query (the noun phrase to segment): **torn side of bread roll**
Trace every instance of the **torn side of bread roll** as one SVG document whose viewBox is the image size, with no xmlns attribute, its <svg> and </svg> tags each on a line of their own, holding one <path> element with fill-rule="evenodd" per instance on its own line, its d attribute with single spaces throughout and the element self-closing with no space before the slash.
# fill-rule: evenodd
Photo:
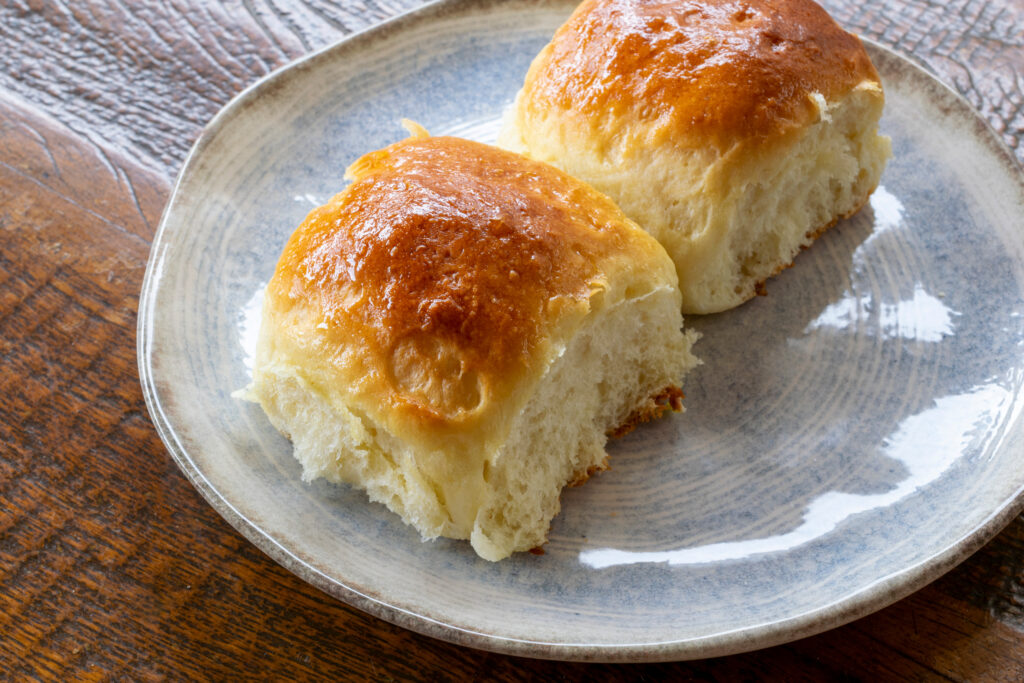
<svg viewBox="0 0 1024 683">
<path fill-rule="evenodd" d="M 420 128 L 413 137 L 362 157 L 348 170 L 352 185 L 309 215 L 288 242 L 266 291 L 261 331 L 248 398 L 259 402 L 274 425 L 291 439 L 307 480 L 320 477 L 361 487 L 428 538 L 468 539 L 479 556 L 494 561 L 544 544 L 562 489 L 606 467 L 606 435 L 679 405 L 682 376 L 697 362 L 690 350 L 695 334 L 683 334 L 675 269 L 663 249 L 600 193 L 554 168 L 493 147 L 454 138 L 428 137 Z"/>
<path fill-rule="evenodd" d="M 889 140 L 877 133 L 884 97 L 879 77 L 859 39 L 843 30 L 812 0 L 585 0 L 535 59 L 501 133 L 500 145 L 562 168 L 609 195 L 621 208 L 664 245 L 677 266 L 684 312 L 707 313 L 729 309 L 755 296 L 769 277 L 791 264 L 796 254 L 835 222 L 858 211 L 876 187 L 891 151 Z"/>
</svg>

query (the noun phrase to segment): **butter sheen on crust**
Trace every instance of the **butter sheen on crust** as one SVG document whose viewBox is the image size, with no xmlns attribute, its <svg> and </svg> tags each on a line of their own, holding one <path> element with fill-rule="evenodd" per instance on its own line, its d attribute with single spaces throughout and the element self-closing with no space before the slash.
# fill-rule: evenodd
<svg viewBox="0 0 1024 683">
<path fill-rule="evenodd" d="M 656 263 L 660 247 L 635 227 L 608 198 L 554 168 L 494 148 L 458 138 L 426 137 L 406 140 L 360 158 L 346 173 L 355 182 L 324 206 L 312 211 L 289 241 L 266 292 L 279 315 L 298 315 L 296 343 L 318 348 L 345 348 L 343 355 L 324 355 L 326 373 L 342 371 L 356 392 L 368 398 L 365 408 L 396 424 L 395 416 L 418 422 L 427 430 L 470 428 L 494 413 L 491 397 L 499 396 L 541 363 L 554 326 L 586 315 L 592 295 L 606 287 L 610 275 Z"/>
<path fill-rule="evenodd" d="M 805 0 L 756 1 L 742 0 L 704 0 L 653 2 L 630 0 L 584 0 L 536 59 L 524 86 L 524 100 L 530 108 L 546 115 L 555 107 L 584 123 L 642 121 L 653 126 L 646 131 L 649 144 L 712 145 L 722 152 L 737 143 L 773 136 L 817 119 L 819 110 L 805 94 L 818 92 L 829 102 L 847 93 L 864 80 L 878 82 L 879 78 L 858 37 L 843 31 L 821 7 Z"/>
</svg>

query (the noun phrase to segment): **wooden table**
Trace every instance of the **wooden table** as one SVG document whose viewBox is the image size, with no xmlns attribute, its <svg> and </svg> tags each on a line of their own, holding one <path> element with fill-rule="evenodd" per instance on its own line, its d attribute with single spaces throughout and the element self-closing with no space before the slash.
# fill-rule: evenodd
<svg viewBox="0 0 1024 683">
<path fill-rule="evenodd" d="M 173 177 L 205 122 L 242 87 L 293 58 L 419 4 L 416 0 L 249 0 L 241 2 L 5 0 L 0 8 L 0 502 L 0 677 L 57 679 L 121 677 L 135 679 L 234 678 L 239 674 L 273 678 L 465 679 L 588 678 L 803 678 L 1024 679 L 1024 518 L 1020 517 L 978 553 L 942 579 L 887 609 L 839 629 L 791 644 L 717 660 L 640 666 L 567 664 L 524 660 L 461 648 L 408 632 L 349 608 L 294 578 L 241 537 L 194 491 L 168 455 L 149 421 L 138 383 L 135 348 L 136 310 L 149 247 Z M 916 58 L 967 97 L 1024 160 L 1024 2 L 1020 0 L 867 0 L 832 0 L 824 4 L 848 27 Z"/>
</svg>

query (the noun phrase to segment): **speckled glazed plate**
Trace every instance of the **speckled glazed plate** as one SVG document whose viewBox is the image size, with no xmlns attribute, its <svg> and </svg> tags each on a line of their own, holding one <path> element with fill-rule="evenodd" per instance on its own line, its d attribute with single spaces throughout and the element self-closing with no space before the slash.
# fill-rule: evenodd
<svg viewBox="0 0 1024 683">
<path fill-rule="evenodd" d="M 329 594 L 404 627 L 465 645 L 520 655 L 561 659 L 633 661 L 697 658 L 754 649 L 816 633 L 885 606 L 944 573 L 994 534 L 1021 509 L 1024 474 L 1024 429 L 1021 418 L 1024 341 L 1024 180 L 1014 160 L 964 102 L 917 67 L 877 46 L 869 46 L 888 93 L 883 130 L 892 137 L 895 154 L 869 207 L 831 231 L 768 286 L 768 294 L 730 312 L 687 320 L 705 336 L 696 347 L 705 364 L 687 378 L 687 412 L 645 427 L 611 445 L 612 470 L 565 494 L 543 557 L 524 553 L 495 565 L 478 558 L 465 542 L 426 542 L 387 510 L 347 487 L 302 482 L 288 442 L 276 433 L 258 408 L 230 397 L 246 384 L 260 295 L 287 237 L 308 211 L 343 187 L 343 168 L 360 154 L 404 137 L 399 118 L 414 118 L 432 131 L 493 141 L 499 116 L 517 91 L 529 61 L 571 9 L 566 2 L 466 2 L 437 3 L 310 56 L 253 86 L 224 109 L 206 129 L 185 164 L 154 243 L 140 307 L 140 373 L 151 415 L 170 452 L 198 489 L 231 524 L 282 565 Z"/>
</svg>

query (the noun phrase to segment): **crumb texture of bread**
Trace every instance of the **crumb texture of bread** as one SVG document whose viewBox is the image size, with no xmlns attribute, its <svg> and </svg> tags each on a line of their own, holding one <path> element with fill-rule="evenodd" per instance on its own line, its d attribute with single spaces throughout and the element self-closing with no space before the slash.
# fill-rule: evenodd
<svg viewBox="0 0 1024 683">
<path fill-rule="evenodd" d="M 685 373 L 697 363 L 690 350 L 696 335 L 683 332 L 675 270 L 665 251 L 606 197 L 557 169 L 490 146 L 452 138 L 430 138 L 420 131 L 415 136 L 363 157 L 348 169 L 352 184 L 326 205 L 312 211 L 287 244 L 267 289 L 249 397 L 260 403 L 273 425 L 290 438 L 306 479 L 322 478 L 363 488 L 427 538 L 468 539 L 480 557 L 494 561 L 544 544 L 563 487 L 605 467 L 607 436 L 668 387 L 677 390 Z"/>
<path fill-rule="evenodd" d="M 502 128 L 499 145 L 560 167 L 610 196 L 632 218 L 663 244 L 676 265 L 685 313 L 710 313 L 729 309 L 753 297 L 765 280 L 791 264 L 798 252 L 839 219 L 854 214 L 874 192 L 891 152 L 890 141 L 877 132 L 885 99 L 878 75 L 859 39 L 841 29 L 824 10 L 809 0 L 682 0 L 654 3 L 631 0 L 585 0 L 534 60 Z"/>
</svg>

